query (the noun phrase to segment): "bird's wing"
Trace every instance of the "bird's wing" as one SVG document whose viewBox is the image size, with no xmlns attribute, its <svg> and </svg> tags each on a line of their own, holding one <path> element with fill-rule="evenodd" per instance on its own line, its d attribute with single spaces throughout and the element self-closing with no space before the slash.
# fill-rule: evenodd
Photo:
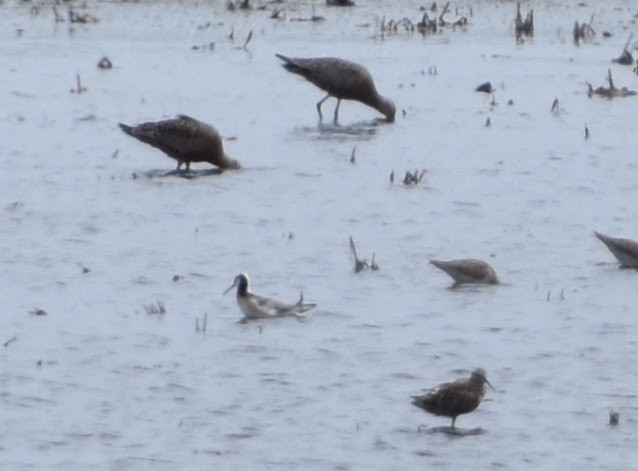
<svg viewBox="0 0 638 471">
<path fill-rule="evenodd" d="M 445 261 L 435 260 L 431 260 L 430 263 L 444 271 L 456 281 L 460 282 L 475 281 L 483 281 L 496 282 L 496 276 L 491 267 L 486 263 L 480 260 L 472 259 L 460 259 L 456 260 Z"/>
<path fill-rule="evenodd" d="M 466 259 L 455 263 L 455 268 L 470 278 L 475 279 L 482 279 L 488 277 L 490 271 L 489 267 L 486 263 L 479 260 L 471 259 Z"/>
<path fill-rule="evenodd" d="M 165 146 L 176 150 L 183 154 L 187 154 L 195 152 L 200 152 L 208 150 L 217 143 L 221 146 L 221 139 L 218 133 L 213 127 L 185 115 L 180 115 L 179 119 L 172 119 L 158 122 L 156 132 L 158 140 L 162 142 Z"/>
<path fill-rule="evenodd" d="M 293 313 L 295 310 L 295 306 L 273 299 L 265 297 L 254 295 L 252 301 L 255 303 L 255 307 L 266 316 L 271 317 L 281 317 Z"/>
<path fill-rule="evenodd" d="M 374 82 L 368 70 L 361 65 L 343 59 L 331 57 L 311 58 L 290 58 L 278 54 L 277 56 L 284 61 L 283 67 L 291 72 L 302 76 L 312 83 L 334 96 L 351 99 L 355 99 L 370 93 L 370 89 L 374 87 Z"/>
</svg>

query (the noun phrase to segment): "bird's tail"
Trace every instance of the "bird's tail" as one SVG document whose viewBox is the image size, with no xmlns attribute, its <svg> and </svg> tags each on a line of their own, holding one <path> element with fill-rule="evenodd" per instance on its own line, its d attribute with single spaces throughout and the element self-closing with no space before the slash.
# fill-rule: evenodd
<svg viewBox="0 0 638 471">
<path fill-rule="evenodd" d="M 422 409 L 425 409 L 429 404 L 430 403 L 429 398 L 427 394 L 416 396 L 411 396 L 412 400 L 411 404 Z"/>
<path fill-rule="evenodd" d="M 285 63 L 281 65 L 289 72 L 305 76 L 309 75 L 310 72 L 305 68 L 298 61 L 277 53 L 275 55 Z"/>
<path fill-rule="evenodd" d="M 150 122 L 146 123 L 142 123 L 136 126 L 129 126 L 122 123 L 118 123 L 123 132 L 139 140 L 152 146 L 157 147 L 163 150 L 161 146 L 161 143 L 158 139 L 157 130 L 158 126 L 157 123 Z"/>
<path fill-rule="evenodd" d="M 131 136 L 134 136 L 133 131 L 133 127 L 130 126 L 122 123 L 119 123 L 119 127 L 120 127 L 122 131 Z"/>
<path fill-rule="evenodd" d="M 300 297 L 298 301 L 295 305 L 295 309 L 298 314 L 301 314 L 314 308 L 317 305 L 314 303 L 303 303 L 303 292 L 300 292 Z"/>
<path fill-rule="evenodd" d="M 278 53 L 276 53 L 275 56 L 283 61 L 288 64 L 293 64 L 293 61 L 289 58 L 288 57 Z"/>
</svg>

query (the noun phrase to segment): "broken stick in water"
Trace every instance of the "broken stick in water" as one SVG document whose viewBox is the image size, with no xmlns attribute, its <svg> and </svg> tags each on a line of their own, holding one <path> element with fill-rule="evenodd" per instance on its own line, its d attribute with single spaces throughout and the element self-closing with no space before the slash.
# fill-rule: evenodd
<svg viewBox="0 0 638 471">
<path fill-rule="evenodd" d="M 355 273 L 358 273 L 368 268 L 368 264 L 366 260 L 361 260 L 358 258 L 354 242 L 352 236 L 349 237 L 350 249 L 355 261 L 355 264 L 354 269 Z"/>
<path fill-rule="evenodd" d="M 625 44 L 620 56 L 618 58 L 612 59 L 612 62 L 617 63 L 622 65 L 626 65 L 630 66 L 634 64 L 634 59 L 629 49 L 630 44 L 633 37 L 633 33 L 631 33 L 626 43 Z"/>
<path fill-rule="evenodd" d="M 80 74 L 76 74 L 76 88 L 70 90 L 71 94 L 72 93 L 80 94 L 87 91 L 87 88 L 83 86 L 82 85 L 81 81 Z"/>
<path fill-rule="evenodd" d="M 364 260 L 359 259 L 356 250 L 354 242 L 351 235 L 349 238 L 351 252 L 353 256 L 355 261 L 355 265 L 354 269 L 355 273 L 358 273 L 365 270 L 366 272 L 367 270 L 378 271 L 379 267 L 375 260 L 375 253 L 373 253 L 372 260 L 371 264 L 368 264 L 367 259 L 362 259 Z"/>
<path fill-rule="evenodd" d="M 628 89 L 627 87 L 618 88 L 614 85 L 612 76 L 610 68 L 608 70 L 608 76 L 607 78 L 609 86 L 608 88 L 601 86 L 594 89 L 592 85 L 588 82 L 586 82 L 588 89 L 588 97 L 592 97 L 594 95 L 599 95 L 604 97 L 610 99 L 617 97 L 624 97 L 636 95 L 637 93 L 636 91 Z"/>
<path fill-rule="evenodd" d="M 574 26 L 572 34 L 573 34 L 573 41 L 576 46 L 578 46 L 581 40 L 587 40 L 593 38 L 596 34 L 594 30 L 591 25 L 593 22 L 595 14 L 591 15 L 589 23 L 583 23 L 579 25 L 578 21 L 576 19 Z"/>
<path fill-rule="evenodd" d="M 533 37 L 534 32 L 533 9 L 528 12 L 524 21 L 522 18 L 520 7 L 520 3 L 517 3 L 517 12 L 515 20 L 515 32 L 517 45 L 523 42 L 523 36 L 529 37 Z"/>
<path fill-rule="evenodd" d="M 244 43 L 243 48 L 245 50 L 247 50 L 247 46 L 252 38 L 253 33 L 253 29 L 252 31 L 251 29 Z"/>
</svg>

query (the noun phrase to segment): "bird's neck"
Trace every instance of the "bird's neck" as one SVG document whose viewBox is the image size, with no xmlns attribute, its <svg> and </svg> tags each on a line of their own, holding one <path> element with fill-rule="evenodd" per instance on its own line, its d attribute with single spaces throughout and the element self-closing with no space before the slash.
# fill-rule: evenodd
<svg viewBox="0 0 638 471">
<path fill-rule="evenodd" d="M 390 111 L 388 108 L 388 100 L 377 92 L 375 89 L 374 93 L 367 99 L 365 103 L 370 106 L 376 109 L 390 119 Z"/>
<path fill-rule="evenodd" d="M 239 283 L 237 290 L 237 297 L 246 297 L 249 291 L 248 290 L 248 285 L 247 283 L 243 281 Z"/>
</svg>

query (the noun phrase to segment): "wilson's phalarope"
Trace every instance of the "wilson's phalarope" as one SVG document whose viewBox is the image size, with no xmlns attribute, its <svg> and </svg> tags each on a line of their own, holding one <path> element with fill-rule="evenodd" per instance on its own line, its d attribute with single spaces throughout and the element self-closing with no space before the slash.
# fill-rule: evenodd
<svg viewBox="0 0 638 471">
<path fill-rule="evenodd" d="M 595 236 L 607 246 L 607 247 L 617 259 L 620 263 L 620 268 L 638 268 L 638 242 L 630 239 L 611 237 L 594 231 Z"/>
<path fill-rule="evenodd" d="M 460 259 L 456 260 L 445 261 L 435 260 L 430 260 L 430 263 L 447 273 L 455 281 L 454 286 L 469 283 L 498 284 L 498 278 L 493 268 L 484 261 L 476 259 Z"/>
<path fill-rule="evenodd" d="M 297 303 L 293 304 L 284 303 L 273 299 L 260 296 L 251 292 L 249 279 L 247 273 L 241 273 L 235 277 L 233 284 L 222 293 L 225 294 L 235 287 L 237 288 L 236 295 L 237 302 L 246 320 L 276 318 L 289 316 L 296 317 L 303 317 L 302 314 L 316 306 L 314 303 L 303 303 L 303 293 L 300 293 L 300 297 Z"/>
</svg>

